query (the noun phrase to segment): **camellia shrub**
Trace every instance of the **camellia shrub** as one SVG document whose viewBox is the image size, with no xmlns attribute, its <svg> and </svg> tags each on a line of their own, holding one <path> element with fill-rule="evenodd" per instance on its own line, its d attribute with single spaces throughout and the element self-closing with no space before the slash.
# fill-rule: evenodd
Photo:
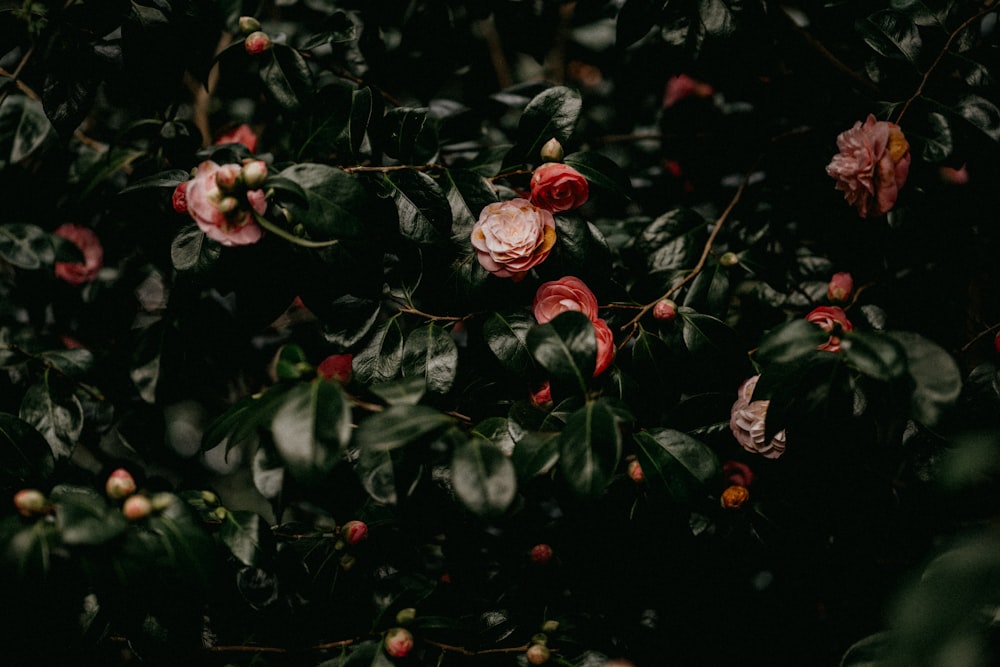
<svg viewBox="0 0 1000 667">
<path fill-rule="evenodd" d="M 0 663 L 15 665 L 617 666 L 766 665 L 992 665 L 999 659 L 1000 355 L 998 10 L 993 0 L 900 0 L 772 3 L 759 0 L 284 0 L 254 4 L 225 0 L 11 0 L 0 5 L 0 395 Z"/>
</svg>

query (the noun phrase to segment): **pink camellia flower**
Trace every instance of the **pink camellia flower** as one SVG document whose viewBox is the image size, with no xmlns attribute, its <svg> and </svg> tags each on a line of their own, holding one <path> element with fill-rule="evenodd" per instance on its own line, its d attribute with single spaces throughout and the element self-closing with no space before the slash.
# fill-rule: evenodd
<svg viewBox="0 0 1000 667">
<path fill-rule="evenodd" d="M 892 122 L 876 120 L 875 115 L 869 114 L 864 123 L 858 122 L 850 129 L 839 134 L 837 138 L 838 154 L 834 156 L 826 168 L 827 174 L 837 180 L 836 189 L 844 192 L 845 199 L 858 210 L 859 215 L 864 218 L 885 214 L 892 208 L 907 177 L 911 159 L 908 143 L 898 125 Z"/>
<path fill-rule="evenodd" d="M 343 384 L 349 382 L 352 376 L 352 365 L 353 355 L 349 354 L 335 354 L 329 356 L 321 362 L 317 368 L 317 373 L 322 377 L 329 380 L 335 380 Z"/>
<path fill-rule="evenodd" d="M 206 235 L 224 245 L 231 246 L 252 244 L 260 240 L 263 232 L 254 219 L 251 209 L 260 215 L 266 211 L 267 202 L 262 190 L 250 190 L 240 197 L 238 192 L 231 195 L 225 194 L 216 182 L 216 176 L 221 166 L 212 161 L 204 161 L 198 166 L 195 176 L 189 183 L 186 190 L 187 211 Z"/>
<path fill-rule="evenodd" d="M 780 457 L 785 452 L 786 438 L 784 430 L 777 432 L 769 441 L 765 441 L 765 421 L 769 400 L 752 400 L 753 392 L 760 375 L 748 379 L 739 387 L 737 400 L 732 405 L 730 427 L 734 436 L 742 447 L 748 451 L 773 459 Z"/>
<path fill-rule="evenodd" d="M 471 242 L 477 253 L 477 258 L 481 265 L 496 276 L 521 280 L 529 270 L 546 259 L 556 241 L 555 222 L 551 213 L 532 204 L 524 199 L 518 198 L 506 201 L 491 203 L 484 208 L 471 233 Z"/>
<path fill-rule="evenodd" d="M 214 145 L 220 145 L 232 143 L 236 143 L 244 145 L 251 153 L 256 153 L 258 145 L 258 137 L 248 124 L 243 123 L 230 131 L 219 136 Z M 248 44 L 250 38 L 248 36 Z"/>
<path fill-rule="evenodd" d="M 542 283 L 536 292 L 533 303 L 533 314 L 539 324 L 546 323 L 565 311 L 575 311 L 583 313 L 592 321 L 598 318 L 598 304 L 595 296 L 583 281 L 573 276 L 566 276 L 558 280 Z"/>
<path fill-rule="evenodd" d="M 819 350 L 838 352 L 840 348 L 840 333 L 853 331 L 853 325 L 847 318 L 845 313 L 841 308 L 834 306 L 819 306 L 805 316 L 806 320 L 817 324 L 830 334 L 828 341 L 818 346 Z"/>
<path fill-rule="evenodd" d="M 247 35 L 244 44 L 246 52 L 251 55 L 258 55 L 272 48 L 273 44 L 271 39 L 268 34 L 259 30 Z"/>
<path fill-rule="evenodd" d="M 55 266 L 55 275 L 59 278 L 72 285 L 79 285 L 94 280 L 103 264 L 103 248 L 97 236 L 90 228 L 70 223 L 66 223 L 55 229 L 53 234 L 69 241 L 80 249 L 84 258 L 84 262 L 64 262 L 56 261 Z"/>
<path fill-rule="evenodd" d="M 535 169 L 530 182 L 531 191 L 530 198 L 535 205 L 552 212 L 560 212 L 577 208 L 585 203 L 589 196 L 589 183 L 581 173 L 572 167 L 563 163 L 555 162 L 548 162 Z"/>
<path fill-rule="evenodd" d="M 830 279 L 827 290 L 827 295 L 830 301 L 843 302 L 848 300 L 853 290 L 854 284 L 852 275 L 848 272 L 840 272 L 834 274 Z"/>
<path fill-rule="evenodd" d="M 593 376 L 596 377 L 605 371 L 611 364 L 615 357 L 615 349 L 613 333 L 607 323 L 602 319 L 592 320 L 595 330 L 597 345 L 596 362 Z"/>
<path fill-rule="evenodd" d="M 733 460 L 728 460 L 723 465 L 723 475 L 728 484 L 749 487 L 752 483 L 754 476 L 751 468 L 745 464 L 741 462 Z"/>
<path fill-rule="evenodd" d="M 714 91 L 711 85 L 694 79 L 685 74 L 680 74 L 669 79 L 666 85 L 664 96 L 662 102 L 662 108 L 666 109 L 673 106 L 683 99 L 691 96 L 702 97 L 709 97 L 713 95 Z"/>
</svg>

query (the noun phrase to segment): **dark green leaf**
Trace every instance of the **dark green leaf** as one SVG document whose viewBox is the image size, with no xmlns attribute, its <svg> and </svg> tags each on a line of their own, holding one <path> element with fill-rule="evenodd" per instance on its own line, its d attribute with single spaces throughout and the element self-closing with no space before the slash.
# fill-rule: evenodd
<svg viewBox="0 0 1000 667">
<path fill-rule="evenodd" d="M 548 323 L 532 327 L 527 334 L 526 343 L 535 360 L 555 378 L 571 383 L 585 391 L 588 381 L 594 373 L 596 355 L 596 334 L 592 323 L 586 315 L 573 311 L 567 311 L 560 314 Z"/>
<path fill-rule="evenodd" d="M 437 324 L 431 322 L 410 332 L 404 344 L 402 362 L 402 371 L 404 376 L 422 377 L 425 381 L 427 390 L 439 393 L 445 393 L 450 390 L 457 374 L 459 357 L 457 345 L 449 333 Z"/>
<path fill-rule="evenodd" d="M 447 198 L 436 181 L 423 172 L 409 169 L 385 173 L 385 183 L 391 187 L 391 194 L 398 211 L 400 233 L 405 237 L 418 243 L 432 243 L 447 237 L 452 227 L 451 208 Z"/>
<path fill-rule="evenodd" d="M 48 441 L 56 460 L 70 457 L 75 448 L 84 423 L 83 408 L 79 400 L 74 394 L 54 389 L 45 381 L 32 384 L 23 396 L 18 416 L 38 431 Z"/>
<path fill-rule="evenodd" d="M 296 380 L 307 375 L 312 374 L 315 370 L 309 362 L 303 349 L 298 344 L 286 344 L 281 347 L 276 354 L 275 367 L 275 375 L 280 380 Z"/>
<path fill-rule="evenodd" d="M 665 0 L 626 0 L 619 10 L 616 21 L 616 37 L 615 44 L 618 49 L 625 49 L 638 41 L 648 33 L 650 29 L 659 23 Z"/>
<path fill-rule="evenodd" d="M 534 97 L 523 110 L 516 133 L 516 143 L 503 161 L 506 166 L 528 163 L 535 163 L 540 159 L 539 154 L 540 147 L 553 138 L 564 144 L 571 138 L 582 107 L 582 99 L 579 92 L 563 86 L 553 86 Z"/>
<path fill-rule="evenodd" d="M 46 115 L 41 102 L 24 95 L 5 95 L 0 102 L 0 137 L 4 138 L 3 145 L 7 143 L 6 137 L 11 137 L 9 151 L 6 155 L 0 155 L 0 168 L 17 163 L 33 154 L 43 146 L 47 138 L 54 134 L 52 125 Z"/>
<path fill-rule="evenodd" d="M 674 403 L 680 394 L 680 385 L 678 381 L 678 373 L 681 368 L 677 356 L 663 340 L 647 330 L 640 328 L 640 331 L 631 350 L 632 360 L 631 372 L 637 381 L 644 396 L 664 406 Z"/>
<path fill-rule="evenodd" d="M 596 497 L 602 493 L 613 477 L 621 455 L 621 435 L 618 416 L 605 401 L 598 400 L 588 403 L 570 416 L 563 431 L 559 437 L 559 470 L 575 493 L 585 497 Z"/>
<path fill-rule="evenodd" d="M 299 161 L 312 154 L 319 158 L 340 150 L 344 150 L 344 154 L 352 154 L 349 148 L 349 127 L 355 88 L 347 83 L 335 82 L 323 86 L 317 92 L 313 103 L 307 109 L 309 116 L 301 125 L 297 124 L 295 129 L 301 132 L 298 153 Z"/>
<path fill-rule="evenodd" d="M 991 101 L 977 95 L 968 95 L 961 99 L 955 108 L 956 112 L 970 124 L 992 140 L 1000 142 L 1000 109 Z"/>
<path fill-rule="evenodd" d="M 858 641 L 849 647 L 841 659 L 839 667 L 879 667 L 887 649 L 889 648 L 889 633 L 881 632 L 866 637 Z"/>
<path fill-rule="evenodd" d="M 273 503 L 279 500 L 284 489 L 285 477 L 285 470 L 279 458 L 267 447 L 259 447 L 254 454 L 251 470 L 254 486 L 261 495 Z"/>
<path fill-rule="evenodd" d="M 13 493 L 23 488 L 44 486 L 54 472 L 55 460 L 52 451 L 44 437 L 27 422 L 11 414 L 0 412 L 0 491 L 7 497 L 12 497 Z"/>
<path fill-rule="evenodd" d="M 154 321 L 145 327 L 135 329 L 132 333 L 133 340 L 131 366 L 129 370 L 129 377 L 144 401 L 150 404 L 155 403 L 157 388 L 159 384 L 161 368 L 161 355 L 167 328 L 166 324 L 161 318 Z"/>
<path fill-rule="evenodd" d="M 298 51 L 286 45 L 275 43 L 269 52 L 270 58 L 265 54 L 260 57 L 268 59 L 259 69 L 260 78 L 273 101 L 285 110 L 293 111 L 299 109 L 312 88 L 312 76 L 308 65 Z"/>
<path fill-rule="evenodd" d="M 215 264 L 221 255 L 222 245 L 209 238 L 199 229 L 197 225 L 192 223 L 182 227 L 173 240 L 170 249 L 172 265 L 179 271 L 190 271 L 197 274 L 205 272 Z"/>
<path fill-rule="evenodd" d="M 190 180 L 190 173 L 186 171 L 177 169 L 167 171 L 158 173 L 140 179 L 119 191 L 119 195 L 148 189 L 168 189 L 173 190 L 181 183 Z"/>
<path fill-rule="evenodd" d="M 57 369 L 64 375 L 70 377 L 81 377 L 90 371 L 94 365 L 94 355 L 90 350 L 81 348 L 57 350 L 42 352 L 39 356 L 51 366 Z"/>
<path fill-rule="evenodd" d="M 326 341 L 345 349 L 354 347 L 358 343 L 369 333 L 376 322 L 381 309 L 381 302 L 377 300 L 360 298 L 349 295 L 345 295 L 336 299 L 331 305 L 331 317 L 324 324 L 323 336 Z"/>
<path fill-rule="evenodd" d="M 467 239 L 473 226 L 478 220 L 481 212 L 489 204 L 498 201 L 496 190 L 486 178 L 472 171 L 460 169 L 449 169 L 444 172 L 441 182 L 446 189 L 446 196 L 451 210 L 452 220 L 452 237 Z"/>
<path fill-rule="evenodd" d="M 583 275 L 594 266 L 601 266 L 610 263 L 610 256 L 605 239 L 597 227 L 580 219 L 573 214 L 564 213 L 555 216 L 556 230 L 556 240 L 549 263 L 558 265 L 566 275 Z"/>
<path fill-rule="evenodd" d="M 318 32 L 314 34 L 299 47 L 302 50 L 309 51 L 325 44 L 353 41 L 357 36 L 356 26 L 349 16 L 344 11 L 337 11 L 326 17 L 320 26 Z"/>
<path fill-rule="evenodd" d="M 922 46 L 919 30 L 911 18 L 897 11 L 888 9 L 877 12 L 858 22 L 857 28 L 866 43 L 874 50 L 887 58 L 903 59 L 916 65 Z"/>
<path fill-rule="evenodd" d="M 364 349 L 354 356 L 352 365 L 354 374 L 360 382 L 369 384 L 390 381 L 400 373 L 403 354 L 403 335 L 397 319 L 392 318 L 376 329 L 372 338 Z"/>
<path fill-rule="evenodd" d="M 109 506 L 105 498 L 92 489 L 85 487 L 74 487 L 62 485 L 53 489 L 49 497 L 56 507 L 56 519 L 62 539 L 67 545 L 98 545 L 106 543 L 122 534 L 127 529 L 127 522 L 118 508 Z"/>
<path fill-rule="evenodd" d="M 275 548 L 275 540 L 269 525 L 261 516 L 251 511 L 238 510 L 228 512 L 219 529 L 219 537 L 236 559 L 250 567 L 258 567 L 268 562 L 274 554 Z"/>
<path fill-rule="evenodd" d="M 451 470 L 453 487 L 456 495 L 466 508 L 479 516 L 493 516 L 501 514 L 509 507 L 515 496 L 517 487 L 514 465 L 498 446 L 488 439 L 474 436 L 467 441 L 458 445 L 453 452 Z"/>
<path fill-rule="evenodd" d="M 325 165 L 312 163 L 300 163 L 285 169 L 277 175 L 299 185 L 305 191 L 308 204 L 304 205 L 291 201 L 287 206 L 291 224 L 302 224 L 314 240 L 324 240 L 355 237 L 362 231 L 367 203 L 367 193 L 356 178 L 339 169 Z"/>
<path fill-rule="evenodd" d="M 879 333 L 859 331 L 846 332 L 841 341 L 841 352 L 849 363 L 862 373 L 878 380 L 890 381 L 903 375 L 907 371 L 906 355 L 902 347 L 890 337 Z"/>
<path fill-rule="evenodd" d="M 698 0 L 698 8 L 701 24 L 707 34 L 712 37 L 726 37 L 732 34 L 736 29 L 736 21 L 733 11 L 726 0 Z"/>
<path fill-rule="evenodd" d="M 516 443 L 512 457 L 517 473 L 518 480 L 526 481 L 538 475 L 547 474 L 559 460 L 560 452 L 560 432 L 530 432 L 523 435 Z"/>
<path fill-rule="evenodd" d="M 35 225 L 14 223 L 0 225 L 0 258 L 19 268 L 30 270 L 52 265 L 55 258 L 54 250 L 48 234 Z"/>
<path fill-rule="evenodd" d="M 727 268 L 716 262 L 704 268 L 690 284 L 683 305 L 703 313 L 723 318 L 729 307 L 729 290 L 730 282 Z"/>
<path fill-rule="evenodd" d="M 955 359 L 937 344 L 916 333 L 910 332 L 888 332 L 887 335 L 897 342 L 905 353 L 908 371 L 915 385 L 911 399 L 911 417 L 929 426 L 935 425 L 944 413 L 959 397 L 962 387 L 962 379 L 959 367 Z"/>
<path fill-rule="evenodd" d="M 472 434 L 486 439 L 498 446 L 504 454 L 509 456 L 514 451 L 514 441 L 510 431 L 508 419 L 503 417 L 490 417 L 476 425 L 471 432 Z"/>
<path fill-rule="evenodd" d="M 370 87 L 358 88 L 353 92 L 350 116 L 350 120 L 345 130 L 345 139 L 356 161 L 360 162 L 360 156 L 366 134 L 370 125 L 375 117 L 375 95 Z"/>
<path fill-rule="evenodd" d="M 78 190 L 77 199 L 83 201 L 93 193 L 97 192 L 101 186 L 111 181 L 113 177 L 133 163 L 146 155 L 146 151 L 122 148 L 115 148 L 107 152 L 104 156 L 82 175 L 77 186 Z"/>
<path fill-rule="evenodd" d="M 387 135 L 382 145 L 386 155 L 405 164 L 424 164 L 431 161 L 436 156 L 438 147 L 436 127 L 427 115 L 427 108 L 414 108 L 402 107 L 391 109 L 385 113 L 384 124 Z"/>
<path fill-rule="evenodd" d="M 426 393 L 427 388 L 426 379 L 422 376 L 405 377 L 387 382 L 374 384 L 369 387 L 370 391 L 389 405 L 417 405 Z"/>
<path fill-rule="evenodd" d="M 4 547 L 0 552 L 0 563 L 5 571 L 24 581 L 44 582 L 48 580 L 52 564 L 53 553 L 61 547 L 57 527 L 46 521 L 38 521 L 24 526 L 19 517 L 10 516 L 0 522 L 0 538 L 4 538 Z"/>
<path fill-rule="evenodd" d="M 631 183 L 625 171 L 615 162 L 602 154 L 591 151 L 573 153 L 566 156 L 564 162 L 578 171 L 586 178 L 590 185 L 621 196 L 627 198 L 631 196 Z"/>
<path fill-rule="evenodd" d="M 704 492 L 704 485 L 721 473 L 721 466 L 715 453 L 706 445 L 682 432 L 664 428 L 657 428 L 635 434 L 635 441 L 638 446 L 639 460 L 647 480 L 655 488 L 665 493 L 680 505 L 688 505 L 695 500 L 697 495 Z"/>
<path fill-rule="evenodd" d="M 487 344 L 504 367 L 515 373 L 522 373 L 533 365 L 532 354 L 527 345 L 527 333 L 535 323 L 531 317 L 521 312 L 515 312 L 505 313 L 497 312 L 490 315 L 484 323 L 483 332 Z"/>
<path fill-rule="evenodd" d="M 367 418 L 359 424 L 354 434 L 354 443 L 363 450 L 372 450 L 389 452 L 406 446 L 412 443 L 425 441 L 429 437 L 437 435 L 453 422 L 452 418 L 432 408 L 425 406 L 392 406 Z"/>
<path fill-rule="evenodd" d="M 794 360 L 811 353 L 828 340 L 829 334 L 814 323 L 804 319 L 795 319 L 779 326 L 767 333 L 761 342 L 755 354 L 756 359 L 762 364 L 783 363 Z"/>
<path fill-rule="evenodd" d="M 338 382 L 317 378 L 310 382 L 295 385 L 284 397 L 283 401 L 271 420 L 271 430 L 277 451 L 289 473 L 303 483 L 310 484 L 322 481 L 343 457 L 345 449 L 351 437 L 351 411 L 350 404 Z"/>
</svg>

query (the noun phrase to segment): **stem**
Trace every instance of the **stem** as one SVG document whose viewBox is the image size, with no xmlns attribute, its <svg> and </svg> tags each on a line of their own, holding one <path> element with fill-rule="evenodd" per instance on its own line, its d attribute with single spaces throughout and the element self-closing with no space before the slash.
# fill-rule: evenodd
<svg viewBox="0 0 1000 667">
<path fill-rule="evenodd" d="M 961 352 L 965 352 L 980 339 L 996 331 L 1000 331 L 1000 323 L 997 323 L 982 331 L 965 344 L 960 350 Z"/>
<path fill-rule="evenodd" d="M 326 241 L 314 241 L 296 236 L 269 221 L 260 214 L 254 211 L 255 220 L 265 229 L 274 234 L 296 245 L 308 248 L 317 248 L 328 247 L 339 243 L 339 239 L 334 239 Z"/>
<path fill-rule="evenodd" d="M 464 647 L 454 646 L 428 640 L 423 640 L 423 642 L 429 645 L 434 646 L 444 651 L 447 651 L 467 656 L 475 656 L 489 654 L 521 653 L 526 651 L 530 647 L 527 644 L 519 646 L 513 647 L 490 649 L 475 651 L 470 650 Z"/>
<path fill-rule="evenodd" d="M 836 69 L 849 77 L 857 84 L 871 93 L 875 94 L 879 92 L 878 88 L 873 82 L 857 73 L 838 58 L 817 39 L 805 29 L 799 26 L 791 15 L 782 7 L 779 12 L 791 29 L 805 41 L 807 45 Z"/>
<path fill-rule="evenodd" d="M 347 173 L 371 172 L 382 173 L 403 170 L 411 170 L 424 171 L 438 168 L 442 168 L 438 165 L 391 165 L 389 166 L 365 166 L 341 167 L 342 170 Z"/>
<path fill-rule="evenodd" d="M 70 376 L 65 374 L 58 366 L 43 358 L 27 351 L 15 344 L 7 344 L 0 345 L 0 351 L 7 351 L 19 354 L 33 361 L 40 363 L 45 368 L 44 372 L 47 377 L 50 371 L 54 371 L 71 382 L 95 400 L 100 401 L 104 401 L 105 397 L 100 390 L 85 383 L 81 382 Z"/>
</svg>

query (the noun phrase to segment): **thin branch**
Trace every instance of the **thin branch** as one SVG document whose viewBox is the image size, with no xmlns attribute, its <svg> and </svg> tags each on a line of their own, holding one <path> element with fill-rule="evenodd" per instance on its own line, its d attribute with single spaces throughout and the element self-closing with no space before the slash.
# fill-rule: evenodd
<svg viewBox="0 0 1000 667">
<path fill-rule="evenodd" d="M 271 222 L 255 211 L 254 210 L 253 214 L 258 224 L 265 229 L 279 237 L 299 246 L 309 248 L 317 248 L 328 247 L 339 243 L 339 239 L 334 239 L 326 241 L 314 241 L 296 236 Z"/>
<path fill-rule="evenodd" d="M 475 651 L 463 647 L 450 645 L 428 640 L 423 640 L 423 642 L 429 645 L 434 646 L 442 650 L 467 656 L 476 656 L 488 654 L 523 653 L 531 646 L 527 644 L 513 647 L 490 649 L 486 649 Z"/>
<path fill-rule="evenodd" d="M 439 165 L 392 165 L 388 166 L 366 166 L 340 167 L 345 173 L 362 173 L 369 172 L 380 173 L 404 170 L 411 170 L 424 171 L 441 168 Z"/>
<path fill-rule="evenodd" d="M 960 351 L 964 353 L 969 349 L 978 341 L 984 337 L 989 335 L 997 331 L 1000 331 L 1000 323 L 997 323 L 982 331 L 960 348 Z"/>
<path fill-rule="evenodd" d="M 871 93 L 876 94 L 880 91 L 875 84 L 855 71 L 838 58 L 817 39 L 806 30 L 802 28 L 783 6 L 778 12 L 786 19 L 788 24 L 806 43 L 812 49 L 836 69 L 849 77 L 857 84 Z"/>
</svg>

